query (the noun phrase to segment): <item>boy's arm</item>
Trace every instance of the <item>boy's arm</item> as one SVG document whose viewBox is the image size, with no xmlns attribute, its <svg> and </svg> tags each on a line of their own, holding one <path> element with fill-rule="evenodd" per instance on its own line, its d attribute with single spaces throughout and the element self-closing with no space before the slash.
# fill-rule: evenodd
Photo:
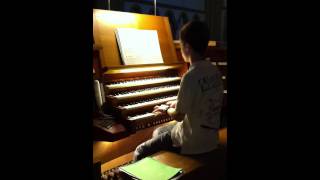
<svg viewBox="0 0 320 180">
<path fill-rule="evenodd" d="M 172 117 L 174 120 L 178 121 L 182 121 L 184 118 L 186 113 L 189 112 L 190 112 L 191 106 L 191 102 L 190 97 L 192 97 L 192 95 L 190 91 L 190 88 L 193 87 L 190 83 L 191 82 L 190 78 L 187 78 L 187 76 L 183 76 L 183 77 L 180 83 L 180 87 L 177 97 L 178 95 L 177 100 L 170 103 L 170 107 L 167 111 L 168 115 Z"/>
<path fill-rule="evenodd" d="M 174 109 L 176 108 L 169 108 L 167 111 L 168 115 L 172 117 L 174 120 L 178 121 L 182 121 L 184 118 L 185 114 L 181 113 L 179 113 Z"/>
</svg>

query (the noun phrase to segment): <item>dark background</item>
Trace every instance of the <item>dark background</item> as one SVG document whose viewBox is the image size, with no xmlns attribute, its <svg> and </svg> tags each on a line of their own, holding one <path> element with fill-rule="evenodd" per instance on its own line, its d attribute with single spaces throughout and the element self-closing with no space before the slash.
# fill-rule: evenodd
<svg viewBox="0 0 320 180">
<path fill-rule="evenodd" d="M 11 179 L 25 178 L 40 179 L 90 179 L 92 162 L 91 129 L 91 105 L 92 69 L 91 65 L 92 51 L 92 10 L 95 3 L 86 1 L 44 2 L 15 1 L 10 4 L 3 4 L 1 14 L 2 55 L 1 134 L 2 176 L 7 176 Z M 315 5 L 300 2 L 280 3 L 278 1 L 256 2 L 233 1 L 228 3 L 228 84 L 228 175 L 229 179 L 286 179 L 293 177 L 304 179 L 315 179 L 317 165 L 318 143 L 316 122 L 318 121 L 317 108 L 318 98 L 317 81 L 318 32 Z"/>
</svg>

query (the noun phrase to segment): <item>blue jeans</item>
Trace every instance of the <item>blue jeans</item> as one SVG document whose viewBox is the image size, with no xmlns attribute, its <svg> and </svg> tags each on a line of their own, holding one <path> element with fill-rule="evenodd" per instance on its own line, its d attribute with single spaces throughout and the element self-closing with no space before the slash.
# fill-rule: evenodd
<svg viewBox="0 0 320 180">
<path fill-rule="evenodd" d="M 174 126 L 174 123 L 173 125 L 169 125 L 160 127 L 154 130 L 152 138 L 143 143 L 138 146 L 137 147 L 134 153 L 133 157 L 133 161 L 137 161 L 153 154 L 161 150 L 166 150 L 178 153 L 180 153 L 180 148 L 176 147 L 173 147 L 171 137 L 171 131 Z"/>
</svg>

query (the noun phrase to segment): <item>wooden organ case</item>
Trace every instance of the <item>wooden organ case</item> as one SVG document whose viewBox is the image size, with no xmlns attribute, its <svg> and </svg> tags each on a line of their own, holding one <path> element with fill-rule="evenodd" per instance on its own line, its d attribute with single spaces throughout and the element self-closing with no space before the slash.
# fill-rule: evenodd
<svg viewBox="0 0 320 180">
<path fill-rule="evenodd" d="M 162 104 L 168 101 L 176 98 L 181 78 L 188 68 L 187 64 L 181 59 L 178 59 L 172 37 L 169 21 L 167 17 L 103 10 L 93 9 L 93 16 L 94 56 L 95 63 L 99 62 L 99 65 L 94 65 L 99 68 L 100 77 L 98 78 L 103 85 L 105 98 L 104 111 L 109 114 L 115 117 L 116 123 L 125 126 L 126 132 L 117 132 L 116 128 L 110 131 L 95 127 L 94 132 L 93 155 L 93 161 L 104 163 L 104 171 L 122 164 L 115 163 L 115 160 L 125 156 L 121 162 L 127 162 L 131 160 L 127 154 L 131 152 L 141 143 L 152 137 L 153 130 L 164 123 L 173 123 L 169 116 L 155 116 L 151 113 L 155 105 Z M 119 27 L 132 28 L 148 30 L 157 30 L 162 57 L 163 57 L 164 64 L 140 65 L 123 65 L 114 30 Z"/>
</svg>

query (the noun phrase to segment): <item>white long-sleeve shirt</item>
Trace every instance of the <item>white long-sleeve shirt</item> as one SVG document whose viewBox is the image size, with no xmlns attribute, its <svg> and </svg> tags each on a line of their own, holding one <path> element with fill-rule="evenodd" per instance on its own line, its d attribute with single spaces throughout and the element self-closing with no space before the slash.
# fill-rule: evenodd
<svg viewBox="0 0 320 180">
<path fill-rule="evenodd" d="M 181 154 L 196 154 L 208 152 L 216 148 L 218 144 L 218 129 L 220 125 L 220 115 L 223 99 L 223 85 L 220 73 L 216 66 L 214 66 L 208 61 L 203 60 L 192 64 L 189 70 L 182 78 L 178 95 L 176 109 L 177 113 L 184 113 L 185 115 L 183 121 L 177 123 L 171 131 L 171 136 L 174 146 L 181 147 Z"/>
</svg>

